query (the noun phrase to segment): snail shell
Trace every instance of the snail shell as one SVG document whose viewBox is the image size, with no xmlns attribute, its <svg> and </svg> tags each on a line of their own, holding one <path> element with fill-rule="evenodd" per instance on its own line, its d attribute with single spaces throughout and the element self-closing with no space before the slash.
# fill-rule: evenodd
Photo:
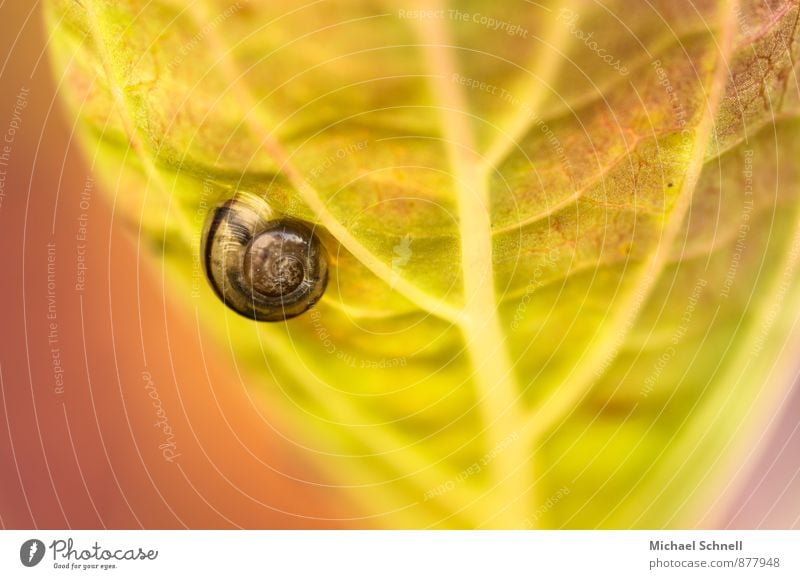
<svg viewBox="0 0 800 579">
<path fill-rule="evenodd" d="M 239 193 L 210 212 L 204 229 L 201 248 L 206 276 L 215 292 L 226 305 L 241 315 L 259 321 L 282 321 L 303 314 L 321 298 L 327 285 L 328 275 L 327 253 L 312 229 L 301 221 L 279 217 L 263 199 L 253 194 Z"/>
</svg>

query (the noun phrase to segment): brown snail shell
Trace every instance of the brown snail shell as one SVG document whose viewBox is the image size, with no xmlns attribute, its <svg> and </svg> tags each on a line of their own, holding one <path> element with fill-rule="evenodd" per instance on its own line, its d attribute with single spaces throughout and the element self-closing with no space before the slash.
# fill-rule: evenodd
<svg viewBox="0 0 800 579">
<path fill-rule="evenodd" d="M 302 314 L 314 305 L 322 296 L 326 288 L 328 277 L 328 257 L 324 247 L 309 225 L 301 221 L 278 216 L 262 197 L 246 193 L 239 193 L 211 211 L 205 224 L 201 249 L 206 276 L 215 292 L 226 305 L 243 316 L 260 321 L 282 321 Z"/>
</svg>

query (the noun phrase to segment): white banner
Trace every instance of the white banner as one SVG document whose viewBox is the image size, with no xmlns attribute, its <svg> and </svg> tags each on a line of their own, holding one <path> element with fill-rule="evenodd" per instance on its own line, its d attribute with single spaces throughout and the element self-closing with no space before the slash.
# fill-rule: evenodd
<svg viewBox="0 0 800 579">
<path fill-rule="evenodd" d="M 800 578 L 800 531 L 351 531 L 1 531 L 0 536 L 0 577 L 106 577 L 115 579 L 190 576 L 334 578 L 465 578 L 600 577 L 619 578 L 722 577 Z"/>
</svg>

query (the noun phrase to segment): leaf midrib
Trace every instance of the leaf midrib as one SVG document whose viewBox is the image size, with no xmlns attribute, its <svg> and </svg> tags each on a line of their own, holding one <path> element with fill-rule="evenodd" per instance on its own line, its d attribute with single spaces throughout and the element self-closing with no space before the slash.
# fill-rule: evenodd
<svg viewBox="0 0 800 579">
<path fill-rule="evenodd" d="M 479 157 L 462 87 L 449 81 L 457 70 L 453 53 L 455 49 L 449 42 L 447 32 L 438 19 L 421 19 L 414 22 L 413 26 L 421 41 L 420 46 L 430 70 L 430 88 L 441 109 L 443 139 L 452 173 L 453 185 L 457 195 L 465 317 L 460 325 L 466 349 L 472 362 L 473 374 L 486 439 L 486 451 L 505 445 L 490 464 L 485 465 L 488 481 L 486 500 L 495 506 L 493 518 L 476 522 L 481 525 L 494 525 L 496 520 L 505 528 L 516 526 L 515 513 L 508 510 L 508 506 L 522 500 L 526 510 L 534 485 L 533 471 L 527 445 L 518 443 L 516 436 L 522 424 L 519 402 L 522 396 L 507 345 L 507 338 L 500 321 L 495 292 L 493 261 L 493 237 L 491 219 L 491 203 L 487 176 L 479 171 Z"/>
</svg>

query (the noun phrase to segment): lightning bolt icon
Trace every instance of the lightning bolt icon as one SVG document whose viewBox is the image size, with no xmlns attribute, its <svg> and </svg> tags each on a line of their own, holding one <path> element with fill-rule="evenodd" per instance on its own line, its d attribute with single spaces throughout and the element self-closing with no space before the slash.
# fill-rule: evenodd
<svg viewBox="0 0 800 579">
<path fill-rule="evenodd" d="M 29 556 L 29 561 L 27 562 L 31 562 L 38 550 L 38 544 L 35 542 L 33 542 L 30 547 Z"/>
</svg>

